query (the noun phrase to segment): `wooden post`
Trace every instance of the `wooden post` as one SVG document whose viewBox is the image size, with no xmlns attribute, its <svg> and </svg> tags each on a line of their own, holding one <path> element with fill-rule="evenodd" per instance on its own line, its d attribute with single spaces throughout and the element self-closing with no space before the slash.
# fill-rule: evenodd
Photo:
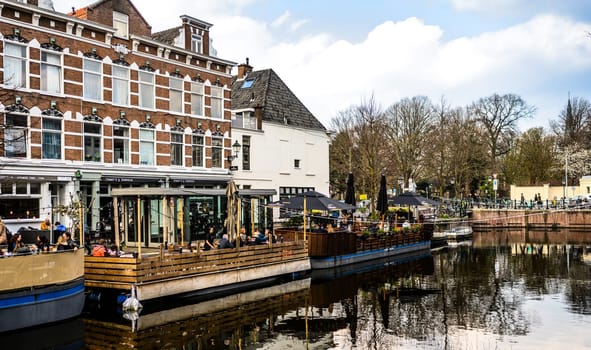
<svg viewBox="0 0 591 350">
<path fill-rule="evenodd" d="M 114 230 L 115 238 L 116 249 L 118 252 L 120 247 L 119 224 L 118 201 L 118 197 L 113 197 L 113 202 L 114 220 L 114 224 L 113 222 L 114 227 L 112 229 Z"/>
<path fill-rule="evenodd" d="M 308 240 L 307 239 L 307 223 L 306 216 L 307 212 L 306 203 L 306 196 L 304 196 L 303 203 L 303 223 L 304 241 Z"/>
<path fill-rule="evenodd" d="M 240 243 L 242 238 L 240 236 L 240 222 L 241 212 L 240 214 L 241 208 L 241 200 L 239 195 L 236 195 L 236 207 L 237 205 L 236 212 L 236 219 L 235 217 L 236 223 L 237 236 L 236 240 L 238 253 L 240 250 Z M 229 213 L 230 216 L 233 213 Z"/>
<path fill-rule="evenodd" d="M 84 225 L 83 218 L 83 208 L 82 201 L 80 195 L 78 196 L 79 204 L 79 230 L 81 246 L 84 247 L 84 230 L 83 223 Z"/>
<path fill-rule="evenodd" d="M 138 259 L 142 260 L 141 259 L 141 215 L 140 211 L 141 203 L 140 197 L 138 194 L 137 201 L 137 224 L 135 225 L 137 229 L 137 234 L 138 254 Z"/>
<path fill-rule="evenodd" d="M 254 198 L 251 198 L 250 205 L 251 227 L 251 233 L 252 235 L 255 231 L 254 212 Z"/>
<path fill-rule="evenodd" d="M 168 241 L 168 226 L 167 207 L 168 205 L 167 198 L 164 194 L 163 199 L 162 207 L 163 213 L 163 241 Z"/>
<path fill-rule="evenodd" d="M 183 197 L 179 197 L 179 209 L 177 212 L 177 220 L 180 228 L 181 240 L 181 247 L 184 246 L 184 213 L 183 208 L 184 202 Z"/>
</svg>

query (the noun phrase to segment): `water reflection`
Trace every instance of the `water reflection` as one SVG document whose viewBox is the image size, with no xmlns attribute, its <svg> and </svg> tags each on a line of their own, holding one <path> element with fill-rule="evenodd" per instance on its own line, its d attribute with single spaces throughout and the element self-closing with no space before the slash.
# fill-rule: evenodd
<svg viewBox="0 0 591 350">
<path fill-rule="evenodd" d="M 472 242 L 424 256 L 412 256 L 396 261 L 382 261 L 375 265 L 357 265 L 354 269 L 332 270 L 312 274 L 309 278 L 211 300 L 186 300 L 148 307 L 132 320 L 127 320 L 109 310 L 92 311 L 84 319 L 84 341 L 87 348 L 250 349 L 258 348 L 275 349 L 413 349 L 418 347 L 427 349 L 558 348 L 567 344 L 573 349 L 585 347 L 591 343 L 591 337 L 586 331 L 591 323 L 591 267 L 588 263 L 591 251 L 586 240 L 588 235 L 560 232 L 489 232 L 474 235 Z"/>
</svg>

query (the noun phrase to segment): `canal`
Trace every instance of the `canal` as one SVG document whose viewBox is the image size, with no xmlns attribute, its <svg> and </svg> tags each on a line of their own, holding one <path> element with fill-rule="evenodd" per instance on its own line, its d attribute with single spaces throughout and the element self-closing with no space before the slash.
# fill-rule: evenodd
<svg viewBox="0 0 591 350">
<path fill-rule="evenodd" d="M 147 305 L 138 313 L 123 313 L 114 306 L 88 302 L 84 315 L 77 319 L 55 325 L 0 336 L 0 343 L 11 348 L 42 349 L 131 349 L 453 349 L 545 349 L 560 348 L 579 349 L 591 347 L 591 250 L 591 234 L 539 233 L 535 235 L 488 232 L 474 235 L 473 240 L 424 255 L 416 255 L 338 271 L 329 270 L 257 289 L 211 299 L 206 296 L 175 298 Z"/>
</svg>

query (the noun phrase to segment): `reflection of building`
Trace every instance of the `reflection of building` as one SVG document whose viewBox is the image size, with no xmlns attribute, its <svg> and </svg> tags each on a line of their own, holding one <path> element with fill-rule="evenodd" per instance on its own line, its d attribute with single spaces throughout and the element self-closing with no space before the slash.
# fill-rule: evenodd
<svg viewBox="0 0 591 350">
<path fill-rule="evenodd" d="M 232 162 L 239 168 L 235 175 L 236 183 L 243 189 L 258 189 L 273 188 L 279 196 L 274 199 L 283 199 L 312 189 L 328 195 L 329 183 L 329 167 L 328 156 L 330 139 L 325 128 L 303 104 L 271 68 L 254 72 L 248 61 L 238 66 L 238 75 L 233 79 L 232 90 L 232 131 L 234 140 L 241 144 L 240 157 Z"/>
<path fill-rule="evenodd" d="M 51 215 L 54 220 L 64 220 L 52 213 L 52 208 L 77 200 L 78 193 L 89 210 L 85 222 L 92 230 L 100 220 L 109 221 L 113 214 L 110 193 L 113 188 L 199 188 L 222 189 L 231 177 L 226 158 L 231 152 L 230 90 L 232 62 L 214 56 L 209 33 L 211 24 L 183 15 L 179 26 L 163 32 L 153 34 L 149 25 L 130 1 L 99 1 L 66 14 L 53 11 L 51 2 L 30 0 L 26 2 L 3 2 L 0 14 L 0 29 L 2 44 L 2 92 L 0 98 L 3 108 L 0 123 L 6 127 L 0 130 L 0 214 L 12 228 L 39 223 L 41 217 Z"/>
</svg>

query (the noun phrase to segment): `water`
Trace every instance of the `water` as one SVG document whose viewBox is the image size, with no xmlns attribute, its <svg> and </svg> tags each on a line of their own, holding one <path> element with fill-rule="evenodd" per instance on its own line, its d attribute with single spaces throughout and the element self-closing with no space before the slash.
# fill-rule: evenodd
<svg viewBox="0 0 591 350">
<path fill-rule="evenodd" d="M 589 255 L 584 237 L 590 234 L 576 236 L 580 242 L 572 242 L 575 235 L 546 233 L 537 238 L 534 234 L 485 233 L 476 235 L 470 244 L 447 248 L 427 256 L 411 256 L 399 261 L 382 262 L 377 266 L 358 266 L 358 270 L 330 271 L 301 279 L 209 300 L 172 299 L 164 303 L 148 305 L 138 314 L 119 315 L 114 306 L 90 307 L 81 318 L 62 324 L 0 337 L 0 343 L 13 345 L 21 339 L 30 339 L 26 348 L 73 349 L 83 347 L 90 349 L 129 349 L 423 349 L 589 349 L 591 345 L 591 268 L 586 262 L 591 256 L 591 237 Z"/>
</svg>

